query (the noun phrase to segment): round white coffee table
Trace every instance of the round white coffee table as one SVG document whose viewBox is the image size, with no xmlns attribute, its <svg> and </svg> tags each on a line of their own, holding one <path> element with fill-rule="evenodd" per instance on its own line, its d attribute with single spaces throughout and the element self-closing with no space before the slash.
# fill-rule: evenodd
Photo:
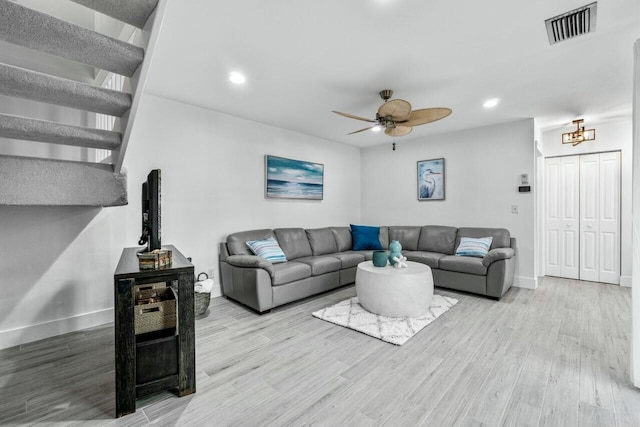
<svg viewBox="0 0 640 427">
<path fill-rule="evenodd" d="M 356 292 L 360 305 L 369 312 L 388 317 L 418 317 L 427 313 L 430 306 L 433 294 L 433 279 L 431 270 L 429 266 L 415 262 L 407 262 L 408 268 L 397 269 L 389 265 L 385 267 L 375 267 L 370 260 L 358 264 L 356 275 Z"/>
</svg>

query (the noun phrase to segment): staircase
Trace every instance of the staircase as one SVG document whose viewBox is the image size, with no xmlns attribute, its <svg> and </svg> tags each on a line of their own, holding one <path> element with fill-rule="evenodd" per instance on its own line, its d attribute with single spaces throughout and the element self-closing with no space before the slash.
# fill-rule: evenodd
<svg viewBox="0 0 640 427">
<path fill-rule="evenodd" d="M 142 92 L 167 0 L 72 0 L 71 8 L 86 8 L 119 21 L 119 25 L 130 33 L 137 29 L 134 43 L 108 36 L 22 5 L 18 1 L 0 0 L 0 47 L 9 46 L 14 54 L 0 56 L 0 95 L 13 99 L 27 100 L 28 111 L 40 111 L 40 103 L 82 111 L 88 122 L 95 123 L 97 114 L 115 117 L 113 128 L 103 129 L 10 114 L 0 106 L 0 153 L 10 151 L 6 147 L 20 151 L 19 155 L 0 154 L 0 205 L 65 206 L 118 206 L 127 204 L 126 176 L 121 168 Z M 80 67 L 90 70 L 91 78 L 76 80 L 42 71 Z M 124 91 L 101 88 L 101 82 L 110 72 L 127 77 Z M 32 148 L 35 144 L 21 141 L 33 141 L 46 144 L 51 153 L 66 153 L 70 160 L 57 155 L 34 157 L 29 152 L 43 152 Z M 107 150 L 112 154 L 103 161 L 96 158 L 96 150 Z M 41 58 L 43 65 L 29 63 L 20 56 Z M 61 4 L 66 0 L 54 0 Z"/>
</svg>

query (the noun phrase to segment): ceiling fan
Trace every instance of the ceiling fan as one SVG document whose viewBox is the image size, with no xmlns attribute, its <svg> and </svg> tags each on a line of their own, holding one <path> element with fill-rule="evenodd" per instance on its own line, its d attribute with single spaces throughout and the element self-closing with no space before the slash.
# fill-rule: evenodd
<svg viewBox="0 0 640 427">
<path fill-rule="evenodd" d="M 349 135 L 361 132 L 378 127 L 385 129 L 385 134 L 391 136 L 403 136 L 409 134 L 414 126 L 426 124 L 445 118 L 451 114 L 452 110 L 448 108 L 429 108 L 416 110 L 412 110 L 411 104 L 408 101 L 400 99 L 389 100 L 393 94 L 392 90 L 387 89 L 379 92 L 380 97 L 386 102 L 379 107 L 376 114 L 376 118 L 373 120 L 333 110 L 332 112 L 348 118 L 374 123 L 374 125 L 349 133 Z"/>
</svg>

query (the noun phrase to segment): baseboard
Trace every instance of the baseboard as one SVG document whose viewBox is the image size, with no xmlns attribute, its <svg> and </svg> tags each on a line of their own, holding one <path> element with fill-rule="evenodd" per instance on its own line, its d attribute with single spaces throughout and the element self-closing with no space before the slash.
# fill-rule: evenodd
<svg viewBox="0 0 640 427">
<path fill-rule="evenodd" d="M 521 288 L 534 290 L 538 288 L 538 283 L 537 278 L 519 276 L 515 276 L 513 286 Z"/>
<path fill-rule="evenodd" d="M 222 296 L 221 288 L 220 285 L 216 284 L 214 284 L 214 285 L 211 292 L 211 297 L 214 298 Z"/>
<path fill-rule="evenodd" d="M 620 279 L 620 286 L 625 287 L 632 287 L 632 277 L 630 276 L 621 276 Z"/>
<path fill-rule="evenodd" d="M 42 323 L 4 331 L 0 331 L 0 349 L 7 348 L 27 343 L 68 333 L 109 323 L 114 321 L 114 311 L 112 307 L 107 309 Z"/>
</svg>

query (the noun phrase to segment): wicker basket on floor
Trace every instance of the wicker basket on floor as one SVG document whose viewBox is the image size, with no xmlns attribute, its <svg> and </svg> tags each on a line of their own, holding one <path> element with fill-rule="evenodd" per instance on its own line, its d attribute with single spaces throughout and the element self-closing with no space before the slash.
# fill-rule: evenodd
<svg viewBox="0 0 640 427">
<path fill-rule="evenodd" d="M 208 308 L 210 301 L 211 294 L 208 292 L 195 292 L 195 315 L 199 316 L 204 314 Z M 196 281 L 201 281 L 200 277 L 203 275 L 206 276 L 204 280 L 208 279 L 208 275 L 204 272 L 197 275 Z"/>
</svg>

